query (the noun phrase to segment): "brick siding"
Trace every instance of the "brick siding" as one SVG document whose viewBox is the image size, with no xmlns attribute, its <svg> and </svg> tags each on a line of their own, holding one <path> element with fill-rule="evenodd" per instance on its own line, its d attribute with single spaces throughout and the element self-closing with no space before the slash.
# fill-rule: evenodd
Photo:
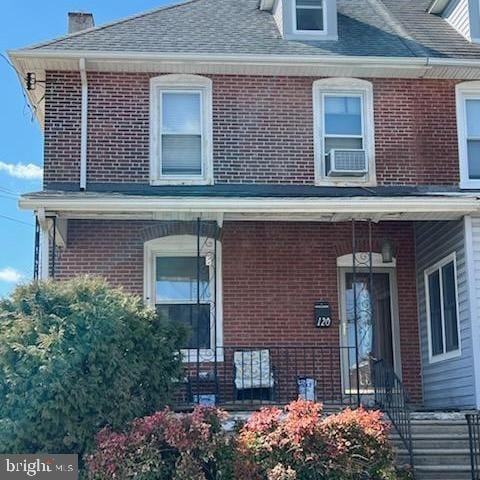
<svg viewBox="0 0 480 480">
<path fill-rule="evenodd" d="M 351 252 L 351 224 L 260 222 L 225 222 L 222 240 L 223 280 L 224 345 L 252 346 L 265 344 L 339 346 L 339 313 L 336 257 Z M 143 252 L 145 228 L 154 226 L 156 222 L 136 221 L 115 221 L 69 220 L 68 247 L 59 253 L 56 264 L 56 278 L 63 279 L 82 274 L 92 274 L 106 277 L 112 284 L 125 287 L 128 291 L 141 295 L 143 291 Z M 377 252 L 379 240 L 388 237 L 396 242 L 400 333 L 403 379 L 414 401 L 421 401 L 421 387 L 419 341 L 416 296 L 415 261 L 412 224 L 407 222 L 386 222 L 374 226 L 374 248 Z M 319 299 L 329 301 L 333 312 L 334 326 L 326 331 L 315 328 L 313 318 L 313 303 Z M 363 249 L 367 244 L 367 232 L 364 224 L 358 227 L 358 248 Z M 340 381 L 337 367 L 335 381 Z"/>
<path fill-rule="evenodd" d="M 280 77 L 211 75 L 213 83 L 214 174 L 216 183 L 243 183 L 314 184 L 312 83 L 316 79 L 307 77 Z M 378 184 L 414 185 L 418 184 L 451 185 L 459 182 L 455 103 L 455 82 L 448 80 L 373 79 L 375 116 L 376 164 Z M 150 74 L 95 73 L 89 73 L 89 109 L 88 182 L 126 182 L 149 183 L 149 82 Z M 46 94 L 45 151 L 45 182 L 77 182 L 79 177 L 81 92 L 79 74 L 74 72 L 48 72 Z"/>
</svg>

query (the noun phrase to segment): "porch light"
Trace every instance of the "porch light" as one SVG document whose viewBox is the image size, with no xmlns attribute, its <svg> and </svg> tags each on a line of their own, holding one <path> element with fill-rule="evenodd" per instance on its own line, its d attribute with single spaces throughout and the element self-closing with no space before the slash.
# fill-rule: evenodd
<svg viewBox="0 0 480 480">
<path fill-rule="evenodd" d="M 381 244 L 381 248 L 382 262 L 385 263 L 391 263 L 395 254 L 395 246 L 393 241 L 389 239 L 384 239 Z"/>
</svg>

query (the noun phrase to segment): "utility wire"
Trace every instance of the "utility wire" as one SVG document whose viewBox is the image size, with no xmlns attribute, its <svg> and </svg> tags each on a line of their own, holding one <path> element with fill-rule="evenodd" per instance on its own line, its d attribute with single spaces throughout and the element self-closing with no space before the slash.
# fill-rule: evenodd
<svg viewBox="0 0 480 480">
<path fill-rule="evenodd" d="M 18 223 L 23 225 L 28 226 L 33 228 L 34 226 L 33 224 L 22 221 L 2 214 L 0 214 L 0 218 L 1 218 Z"/>
<path fill-rule="evenodd" d="M 31 116 L 31 120 L 33 123 L 35 116 L 36 112 L 38 108 L 38 106 L 43 99 L 44 95 L 37 104 L 30 103 L 23 87 L 24 83 L 24 80 L 21 74 L 5 55 L 2 53 L 0 53 L 0 57 L 3 58 L 6 63 L 13 69 L 16 74 L 21 86 L 21 91 L 25 102 L 24 109 L 24 113 L 27 107 L 30 112 Z"/>
</svg>

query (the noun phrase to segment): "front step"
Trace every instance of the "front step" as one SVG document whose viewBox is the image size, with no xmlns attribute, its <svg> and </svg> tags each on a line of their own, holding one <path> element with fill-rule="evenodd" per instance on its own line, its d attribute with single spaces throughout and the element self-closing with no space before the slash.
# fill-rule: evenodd
<svg viewBox="0 0 480 480">
<path fill-rule="evenodd" d="M 419 449 L 415 448 L 414 453 L 414 462 L 416 466 L 427 466 L 432 464 L 433 461 L 437 465 L 470 465 L 470 449 Z M 397 460 L 402 464 L 408 463 L 409 456 L 406 450 L 401 449 L 396 451 Z"/>
<path fill-rule="evenodd" d="M 419 466 L 415 468 L 417 480 L 471 480 L 471 471 L 469 465 L 432 465 L 430 466 Z"/>
<path fill-rule="evenodd" d="M 462 414 L 432 414 L 426 418 L 422 417 L 418 418 L 414 414 L 411 423 L 415 470 L 417 480 L 471 480 L 468 428 L 465 418 Z M 408 452 L 397 433 L 393 431 L 391 437 L 396 452 L 397 464 L 402 465 L 407 464 L 409 460 Z"/>
</svg>

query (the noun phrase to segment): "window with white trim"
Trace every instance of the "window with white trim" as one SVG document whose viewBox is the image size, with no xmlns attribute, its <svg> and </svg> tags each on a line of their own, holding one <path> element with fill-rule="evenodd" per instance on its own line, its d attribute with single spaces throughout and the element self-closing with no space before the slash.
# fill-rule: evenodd
<svg viewBox="0 0 480 480">
<path fill-rule="evenodd" d="M 442 360 L 454 357 L 460 354 L 460 341 L 458 311 L 457 286 L 456 277 L 456 255 L 452 254 L 425 271 L 426 304 L 427 308 L 427 323 L 429 347 L 429 357 L 431 362 Z"/>
<path fill-rule="evenodd" d="M 212 124 L 212 84 L 210 79 L 194 75 L 165 75 L 151 80 L 151 183 L 203 184 L 212 182 Z"/>
<path fill-rule="evenodd" d="M 316 184 L 332 184 L 347 186 L 353 184 L 375 185 L 374 139 L 373 87 L 371 83 L 363 80 L 339 78 L 341 79 L 325 79 L 314 82 L 313 89 L 314 110 L 315 160 Z"/>
<path fill-rule="evenodd" d="M 467 152 L 469 179 L 480 180 L 480 95 L 478 97 L 465 97 L 465 109 L 466 117 L 465 128 Z"/>
<path fill-rule="evenodd" d="M 294 0 L 294 32 L 323 32 L 325 24 L 325 13 L 324 0 Z"/>
<path fill-rule="evenodd" d="M 457 114 L 460 166 L 460 184 L 462 188 L 480 188 L 480 82 L 476 81 L 474 82 L 468 82 L 457 85 L 456 89 L 457 93 Z"/>
<path fill-rule="evenodd" d="M 214 346 L 222 344 L 221 299 L 221 244 L 217 242 L 215 259 L 215 239 L 200 238 L 200 256 L 197 255 L 197 237 L 193 235 L 175 235 L 150 241 L 145 244 L 145 297 L 163 317 L 173 322 L 185 325 L 191 333 L 184 349 L 185 358 L 192 362 L 198 350 L 207 357 L 211 356 Z"/>
</svg>

